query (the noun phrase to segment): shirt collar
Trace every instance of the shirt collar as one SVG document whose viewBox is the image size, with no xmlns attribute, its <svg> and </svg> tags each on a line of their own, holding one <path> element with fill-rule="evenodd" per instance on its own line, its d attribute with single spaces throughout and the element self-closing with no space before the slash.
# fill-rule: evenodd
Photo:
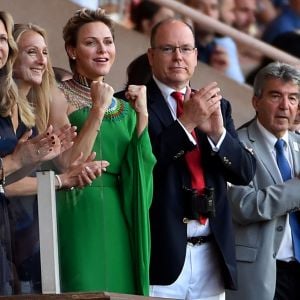
<svg viewBox="0 0 300 300">
<path fill-rule="evenodd" d="M 177 91 L 172 88 L 166 85 L 160 81 L 153 75 L 153 78 L 160 90 L 162 94 L 165 99 L 168 99 L 169 97 L 172 93 L 172 92 Z M 186 87 L 182 88 L 184 89 L 182 89 L 178 91 L 184 94 L 186 93 Z"/>
<path fill-rule="evenodd" d="M 265 140 L 267 144 L 270 149 L 273 149 L 276 142 L 277 142 L 278 138 L 270 132 L 260 123 L 258 119 L 257 120 L 257 124 L 259 129 Z M 287 146 L 288 146 L 289 135 L 288 134 L 288 129 L 283 136 L 280 138 L 284 140 Z"/>
</svg>

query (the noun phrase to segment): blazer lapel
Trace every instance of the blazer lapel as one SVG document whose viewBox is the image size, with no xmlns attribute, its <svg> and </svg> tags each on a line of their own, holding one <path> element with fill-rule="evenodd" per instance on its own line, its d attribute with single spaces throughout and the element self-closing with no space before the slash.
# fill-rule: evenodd
<svg viewBox="0 0 300 300">
<path fill-rule="evenodd" d="M 153 79 L 151 79 L 149 83 L 147 85 L 147 91 L 148 107 L 149 111 L 151 110 L 160 120 L 163 124 L 166 127 L 170 125 L 174 120 L 171 113 L 169 108 L 161 92 Z"/>
<path fill-rule="evenodd" d="M 289 144 L 291 151 L 293 162 L 294 174 L 299 174 L 300 172 L 300 145 L 298 136 L 297 136 L 292 133 L 290 133 L 289 136 Z"/>
<path fill-rule="evenodd" d="M 258 128 L 256 121 L 254 121 L 249 125 L 248 129 L 249 139 L 252 143 L 252 148 L 253 146 L 254 153 L 256 153 L 256 159 L 260 161 L 264 166 L 265 168 L 269 173 L 270 177 L 272 177 L 274 181 L 274 182 L 279 183 L 277 182 L 282 182 L 282 179 L 278 170 L 274 164 L 274 161 L 268 149 L 268 147 L 264 140 L 264 138 Z"/>
</svg>

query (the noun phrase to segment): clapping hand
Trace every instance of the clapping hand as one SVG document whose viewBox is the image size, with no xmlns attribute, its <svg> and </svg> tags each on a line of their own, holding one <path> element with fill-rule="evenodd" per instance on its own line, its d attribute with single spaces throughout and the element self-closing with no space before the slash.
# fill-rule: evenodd
<svg viewBox="0 0 300 300">
<path fill-rule="evenodd" d="M 34 164 L 52 159 L 71 147 L 73 143 L 72 141 L 76 135 L 76 127 L 71 127 L 70 125 L 66 125 L 59 129 L 55 131 L 53 130 L 53 126 L 50 125 L 45 132 L 29 140 L 32 134 L 32 130 L 30 130 L 24 134 L 19 140 L 17 145 L 12 155 L 14 160 L 19 163 L 20 167 L 27 165 Z"/>
<path fill-rule="evenodd" d="M 76 127 L 72 127 L 67 125 L 56 131 L 53 130 L 53 126 L 49 126 L 45 132 L 29 140 L 32 134 L 32 130 L 30 130 L 24 134 L 18 141 L 13 153 L 5 157 L 5 162 L 10 166 L 7 172 L 6 183 L 7 185 L 16 181 L 27 175 L 38 163 L 53 159 L 55 157 L 72 146 L 74 137 L 76 136 Z"/>
<path fill-rule="evenodd" d="M 62 188 L 70 188 L 77 187 L 81 188 L 92 183 L 92 181 L 102 174 L 103 171 L 106 171 L 106 169 L 110 164 L 106 161 L 94 161 L 97 153 L 93 152 L 89 156 L 85 161 L 82 161 L 83 154 L 81 153 L 79 157 L 73 162 L 66 172 L 59 175 L 62 183 Z"/>
<path fill-rule="evenodd" d="M 188 88 L 185 98 L 183 112 L 182 116 L 179 118 L 183 125 L 191 132 L 196 126 L 202 131 L 208 135 L 216 143 L 222 134 L 224 129 L 223 122 L 223 118 L 221 113 L 220 102 L 222 98 L 220 94 L 220 89 L 215 81 L 198 90 L 192 91 Z"/>
<path fill-rule="evenodd" d="M 214 50 L 213 51 L 209 62 L 210 66 L 211 66 L 221 72 L 225 73 L 228 68 L 229 64 L 229 57 L 227 52 L 226 49 L 219 45 L 216 45 Z"/>
</svg>

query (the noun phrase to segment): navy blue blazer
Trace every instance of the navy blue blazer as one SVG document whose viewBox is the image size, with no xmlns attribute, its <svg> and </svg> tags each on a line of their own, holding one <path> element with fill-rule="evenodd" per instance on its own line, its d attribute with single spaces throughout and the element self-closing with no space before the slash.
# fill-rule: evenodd
<svg viewBox="0 0 300 300">
<path fill-rule="evenodd" d="M 171 113 L 156 83 L 151 79 L 147 86 L 147 95 L 149 118 L 149 133 L 157 163 L 154 169 L 154 195 L 150 210 L 151 240 L 150 281 L 151 285 L 168 285 L 173 283 L 181 272 L 185 259 L 187 240 L 187 225 L 183 222 L 184 216 L 184 206 L 183 185 L 190 187 L 190 177 L 184 157 L 185 153 L 194 147 L 180 124 L 173 120 Z M 201 163 L 204 170 L 206 185 L 215 189 L 216 217 L 210 219 L 210 225 L 217 249 L 218 257 L 216 257 L 220 262 L 225 288 L 235 289 L 237 277 L 234 238 L 230 207 L 226 196 L 227 181 L 237 185 L 247 185 L 255 174 L 255 160 L 253 156 L 239 141 L 236 133 L 231 115 L 231 107 L 228 101 L 222 98 L 221 107 L 227 133 L 221 147 L 217 153 L 212 150 L 205 134 L 196 129 L 196 133 L 201 147 L 202 159 Z M 206 263 L 199 260 L 199 264 Z"/>
</svg>

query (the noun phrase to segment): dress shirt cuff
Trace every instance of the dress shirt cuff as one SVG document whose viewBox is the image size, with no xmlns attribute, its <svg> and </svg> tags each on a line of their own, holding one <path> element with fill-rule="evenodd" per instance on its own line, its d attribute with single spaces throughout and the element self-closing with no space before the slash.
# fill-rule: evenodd
<svg viewBox="0 0 300 300">
<path fill-rule="evenodd" d="M 186 133 L 190 141 L 195 145 L 197 145 L 197 143 L 195 139 L 194 138 L 191 133 L 190 134 L 179 120 L 178 118 L 177 120 L 178 122 L 183 129 Z"/>
<path fill-rule="evenodd" d="M 226 130 L 224 127 L 224 130 L 218 142 L 216 143 L 218 144 L 214 144 L 214 142 L 208 137 L 207 137 L 212 149 L 214 152 L 218 152 L 223 142 L 226 135 Z"/>
</svg>

